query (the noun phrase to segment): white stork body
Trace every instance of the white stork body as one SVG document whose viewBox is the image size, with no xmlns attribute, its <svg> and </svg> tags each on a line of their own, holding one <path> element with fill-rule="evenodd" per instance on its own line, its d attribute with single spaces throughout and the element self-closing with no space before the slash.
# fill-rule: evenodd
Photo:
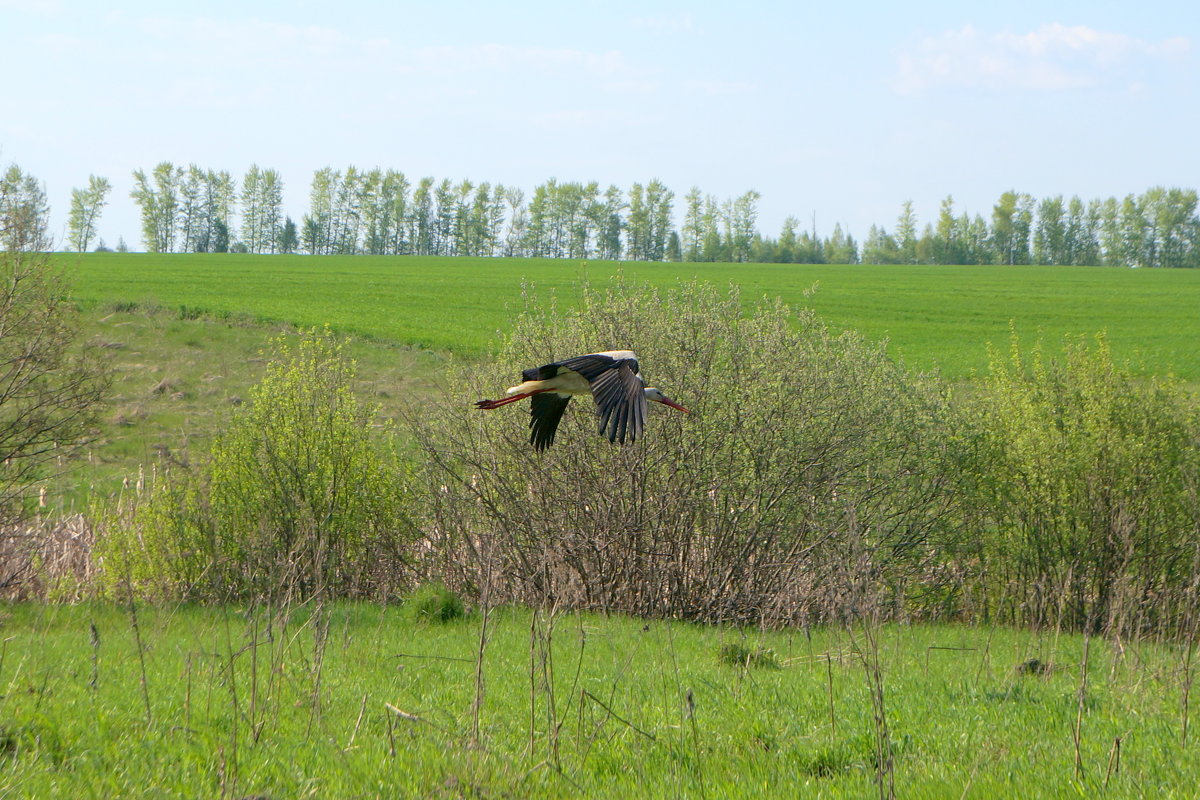
<svg viewBox="0 0 1200 800">
<path fill-rule="evenodd" d="M 591 385 L 582 375 L 573 371 L 566 371 L 546 380 L 537 379 L 527 380 L 506 390 L 507 396 L 520 395 L 519 399 L 540 392 L 551 392 L 567 395 L 585 395 L 591 393 Z"/>
<path fill-rule="evenodd" d="M 687 413 L 686 409 L 672 401 L 656 388 L 647 386 L 638 373 L 637 355 L 628 349 L 594 353 L 525 370 L 522 383 L 509 388 L 505 399 L 477 401 L 476 406 L 488 411 L 530 396 L 531 400 L 530 441 L 539 452 L 553 443 L 557 427 L 572 395 L 592 394 L 600 421 L 600 433 L 615 443 L 633 442 L 642 433 L 649 399 Z"/>
</svg>

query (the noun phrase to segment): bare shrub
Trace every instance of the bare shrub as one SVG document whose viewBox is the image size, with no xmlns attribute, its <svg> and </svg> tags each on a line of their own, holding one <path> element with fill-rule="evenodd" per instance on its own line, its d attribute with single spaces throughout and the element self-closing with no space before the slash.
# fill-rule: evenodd
<svg viewBox="0 0 1200 800">
<path fill-rule="evenodd" d="M 0 593 L 8 597 L 40 596 L 49 593 L 71 595 L 90 575 L 90 529 L 80 518 L 46 519 L 39 513 L 46 504 L 45 481 L 60 471 L 94 434 L 97 416 L 109 383 L 109 373 L 98 347 L 80 340 L 76 311 L 69 301 L 65 277 L 38 248 L 46 247 L 44 189 L 14 166 L 0 178 L 0 245 L 7 249 L 0 253 Z"/>
<path fill-rule="evenodd" d="M 38 483 L 58 471 L 71 455 L 93 435 L 96 418 L 109 383 L 108 372 L 98 348 L 80 343 L 75 311 L 67 299 L 67 288 L 63 275 L 53 267 L 45 253 L 11 251 L 0 253 L 0 525 L 11 525 L 29 518 L 37 508 Z"/>
<path fill-rule="evenodd" d="M 13 165 L 0 178 L 0 291 L 0 594 L 10 598 L 72 594 L 91 577 L 91 528 L 81 517 L 43 518 L 46 479 L 61 471 L 82 446 L 91 440 L 110 376 L 99 346 L 81 341 L 76 311 L 70 302 L 67 281 L 42 249 L 48 247 L 44 188 Z"/>
<path fill-rule="evenodd" d="M 799 622 L 855 615 L 862 603 L 875 604 L 883 594 L 897 611 L 908 577 L 925 572 L 954 505 L 941 431 L 944 402 L 932 385 L 910 376 L 886 356 L 883 346 L 850 333 L 834 334 L 812 313 L 766 302 L 747 314 L 739 294 L 692 283 L 667 292 L 617 281 L 605 292 L 586 287 L 578 310 L 563 312 L 531 295 L 511 337 L 492 363 L 449 375 L 445 397 L 436 412 L 415 414 L 407 421 L 425 453 L 429 547 L 426 568 L 457 584 L 477 588 L 490 568 L 501 599 L 706 620 Z M 639 352 L 643 376 L 694 411 L 690 416 L 652 412 L 643 439 L 619 448 L 596 435 L 597 419 L 587 398 L 571 403 L 554 446 L 539 455 L 528 443 L 526 410 L 480 414 L 471 402 L 515 381 L 521 369 L 584 353 L 627 347 Z"/>
</svg>

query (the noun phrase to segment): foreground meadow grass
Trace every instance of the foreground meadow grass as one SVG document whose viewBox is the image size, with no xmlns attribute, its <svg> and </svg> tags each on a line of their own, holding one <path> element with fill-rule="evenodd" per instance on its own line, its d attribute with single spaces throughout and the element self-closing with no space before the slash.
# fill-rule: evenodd
<svg viewBox="0 0 1200 800">
<path fill-rule="evenodd" d="M 339 604 L 277 613 L 242 607 L 149 607 L 20 605 L 3 608 L 0 672 L 0 790 L 5 797 L 867 797 L 875 794 L 876 731 L 864 658 L 872 655 L 861 628 L 768 633 L 587 615 L 533 616 L 527 609 L 494 611 L 481 671 L 477 667 L 482 617 L 437 626 L 414 623 L 396 606 Z M 903 797 L 1193 797 L 1200 778 L 1195 736 L 1184 745 L 1183 687 L 1190 677 L 1181 647 L 1090 642 L 1086 685 L 1081 696 L 1082 638 L 986 628 L 890 625 L 880 631 L 879 650 L 897 793 Z M 745 669 L 721 664 L 717 652 L 730 643 L 767 651 L 780 668 Z M 1021 674 L 1016 666 L 1032 658 L 1054 665 L 1047 674 Z"/>
<path fill-rule="evenodd" d="M 695 279 L 719 286 L 739 284 L 747 305 L 775 296 L 795 306 L 811 306 L 834 328 L 856 330 L 872 339 L 890 339 L 890 352 L 918 369 L 940 368 L 945 376 L 958 380 L 987 369 L 989 343 L 1004 349 L 1008 345 L 1010 321 L 1026 340 L 1042 336 L 1055 348 L 1064 334 L 1091 334 L 1107 329 L 1115 358 L 1141 373 L 1162 375 L 1172 371 L 1189 382 L 1200 382 L 1200 314 L 1200 270 L 1138 270 L 1085 267 L 949 267 L 915 266 L 583 262 L 545 259 L 100 253 L 57 255 L 73 281 L 75 295 L 84 306 L 107 308 L 115 304 L 159 305 L 192 313 L 233 314 L 303 326 L 329 324 L 339 332 L 478 358 L 493 350 L 522 306 L 522 282 L 535 283 L 544 303 L 553 289 L 562 304 L 576 303 L 584 278 L 601 287 L 616 273 L 661 287 Z M 606 347 L 628 343 L 597 343 Z"/>
</svg>

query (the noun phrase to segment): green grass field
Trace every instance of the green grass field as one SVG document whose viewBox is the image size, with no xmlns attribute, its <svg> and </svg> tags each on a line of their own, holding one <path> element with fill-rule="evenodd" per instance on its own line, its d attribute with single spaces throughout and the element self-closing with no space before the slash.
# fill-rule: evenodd
<svg viewBox="0 0 1200 800">
<path fill-rule="evenodd" d="M 876 735 L 861 628 L 768 633 L 588 615 L 560 615 L 551 631 L 522 610 L 496 611 L 482 669 L 483 699 L 473 740 L 480 616 L 444 625 L 414 624 L 396 607 L 338 604 L 315 616 L 309 608 L 294 611 L 287 625 L 268 625 L 268 614 L 240 607 L 138 609 L 136 637 L 129 609 L 101 605 L 8 607 L 3 611 L 0 674 L 0 782 L 5 797 L 751 797 L 874 797 Z M 878 647 L 898 796 L 923 798 L 1192 797 L 1200 775 L 1194 730 L 1183 744 L 1185 659 L 1179 648 L 1092 642 L 1081 712 L 1081 637 L 949 626 L 886 626 Z M 717 651 L 729 643 L 770 650 L 779 668 L 744 669 L 721 664 Z M 1054 665 L 1046 675 L 1019 674 L 1017 666 L 1031 657 Z M 1076 778 L 1076 724 L 1082 773 Z"/>
<path fill-rule="evenodd" d="M 582 278 L 600 286 L 620 269 L 630 278 L 662 287 L 690 279 L 742 286 L 747 304 L 767 295 L 814 308 L 834 327 L 855 329 L 872 338 L 889 338 L 893 354 L 920 369 L 936 367 L 955 380 L 986 368 L 988 344 L 1007 346 L 1010 321 L 1027 341 L 1042 336 L 1054 346 L 1065 333 L 1088 334 L 1107 329 L 1115 356 L 1140 372 L 1159 374 L 1171 372 L 1190 382 L 1200 381 L 1200 271 L 1030 267 L 826 266 L 742 264 L 625 264 L 525 259 L 267 256 L 245 255 L 64 254 L 58 257 L 74 280 L 76 296 L 86 308 L 125 303 L 237 315 L 304 326 L 327 324 L 342 332 L 477 358 L 494 348 L 507 327 L 507 319 L 522 308 L 521 285 L 525 280 L 569 303 L 576 299 Z M 820 289 L 809 299 L 804 293 L 816 284 Z M 605 343 L 596 346 L 633 346 L 637 343 Z"/>
</svg>

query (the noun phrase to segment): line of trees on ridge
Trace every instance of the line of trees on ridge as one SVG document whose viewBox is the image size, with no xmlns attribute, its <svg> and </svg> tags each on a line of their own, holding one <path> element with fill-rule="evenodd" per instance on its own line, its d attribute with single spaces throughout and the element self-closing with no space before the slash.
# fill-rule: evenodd
<svg viewBox="0 0 1200 800">
<path fill-rule="evenodd" d="M 278 171 L 252 165 L 239 182 L 227 171 L 161 162 L 149 172 L 134 170 L 131 196 L 140 208 L 143 246 L 150 252 L 219 252 L 592 258 L 613 260 L 808 263 L 1067 265 L 1200 267 L 1200 219 L 1195 189 L 1154 187 L 1141 194 L 1090 200 L 1059 195 L 1038 199 L 1026 193 L 1004 191 L 988 217 L 957 211 L 952 195 L 943 200 L 937 219 L 921 226 L 910 200 L 904 202 L 892 230 L 873 224 L 861 245 L 837 223 L 828 237 L 788 216 L 776 238 L 763 235 L 757 228 L 759 193 L 752 190 L 724 201 L 693 186 L 682 199 L 682 225 L 675 227 L 675 193 L 657 179 L 627 188 L 549 179 L 527 194 L 519 187 L 424 177 L 414 183 L 396 169 L 316 169 L 310 185 L 309 207 L 298 224 L 283 212 L 283 179 Z M 0 232 L 31 228 L 3 222 L 18 213 L 42 220 L 42 236 L 48 228 L 49 207 L 42 184 L 13 165 L 0 177 Z M 67 245 L 82 252 L 90 247 L 111 186 L 108 179 L 90 175 L 88 188 L 72 190 Z"/>
</svg>

